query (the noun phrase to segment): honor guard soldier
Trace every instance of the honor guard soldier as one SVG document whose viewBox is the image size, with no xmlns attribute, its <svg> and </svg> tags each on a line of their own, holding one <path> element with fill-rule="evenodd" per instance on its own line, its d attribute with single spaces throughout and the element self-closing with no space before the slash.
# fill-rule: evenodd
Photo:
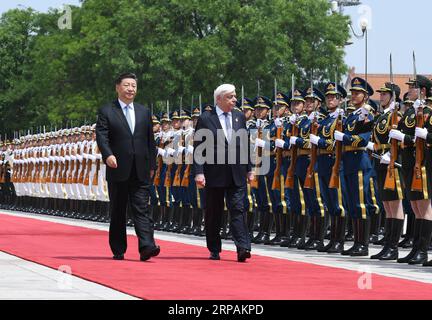
<svg viewBox="0 0 432 320">
<path fill-rule="evenodd" d="M 400 151 L 402 157 L 401 161 L 404 180 L 404 184 L 407 189 L 406 195 L 410 201 L 416 217 L 414 229 L 414 244 L 410 253 L 406 257 L 397 259 L 398 263 L 420 264 L 427 263 L 428 256 L 427 251 L 430 243 L 432 232 L 432 219 L 431 196 L 432 192 L 430 176 L 426 171 L 430 171 L 430 149 L 425 143 L 425 139 L 422 139 L 416 135 L 416 127 L 423 129 L 428 122 L 431 114 L 431 109 L 425 104 L 425 100 L 430 94 L 432 83 L 428 78 L 418 75 L 409 86 L 409 99 L 415 101 L 412 107 L 406 110 L 399 123 L 398 129 L 392 129 L 389 134 L 389 138 L 399 140 L 401 149 Z M 419 134 L 421 130 L 417 130 Z"/>
<path fill-rule="evenodd" d="M 370 186 L 370 179 L 372 175 L 372 167 L 371 162 L 365 148 L 370 140 L 373 123 L 373 117 L 370 112 L 370 107 L 366 102 L 374 92 L 371 86 L 362 78 L 357 77 L 351 80 L 351 103 L 357 109 L 348 115 L 343 124 L 343 131 L 336 130 L 334 133 L 335 140 L 341 141 L 344 146 L 344 150 L 342 158 L 344 173 L 343 173 L 346 186 L 349 191 L 347 206 L 347 210 L 352 219 L 354 236 L 354 245 L 349 249 L 342 252 L 342 255 L 361 256 L 367 256 L 368 254 L 370 223 L 370 218 L 372 202 Z"/>
<path fill-rule="evenodd" d="M 380 104 L 384 112 L 376 118 L 372 134 L 372 141 L 368 143 L 367 147 L 370 151 L 379 155 L 381 159 L 374 158 L 373 162 L 377 179 L 377 189 L 379 193 L 379 198 L 382 199 L 386 214 L 385 225 L 384 247 L 378 254 L 371 256 L 371 259 L 390 260 L 396 260 L 398 257 L 398 243 L 402 230 L 404 221 L 402 201 L 403 197 L 401 178 L 401 173 L 394 163 L 398 160 L 397 147 L 397 141 L 393 148 L 389 141 L 389 133 L 392 128 L 397 126 L 401 115 L 399 112 L 399 101 L 400 87 L 387 81 L 384 86 L 377 90 L 380 94 Z"/>
<path fill-rule="evenodd" d="M 253 101 L 256 120 L 255 126 L 251 125 L 251 144 L 255 146 L 255 165 L 256 167 L 255 178 L 250 187 L 257 190 L 254 191 L 257 205 L 257 208 L 260 220 L 258 233 L 252 240 L 253 243 L 262 244 L 269 241 L 273 221 L 273 217 L 270 212 L 269 197 L 267 191 L 265 175 L 259 172 L 259 168 L 262 162 L 262 157 L 264 156 L 263 149 L 265 145 L 264 141 L 262 140 L 265 129 L 269 126 L 268 115 L 273 103 L 265 96 L 258 96 Z"/>
<path fill-rule="evenodd" d="M 343 199 L 347 197 L 346 192 L 345 183 L 343 179 L 343 169 L 337 163 L 335 167 L 336 157 L 341 155 L 336 155 L 335 142 L 333 138 L 334 132 L 337 128 L 338 124 L 342 122 L 344 112 L 341 106 L 343 101 L 347 96 L 346 90 L 341 86 L 333 82 L 325 84 L 325 98 L 328 114 L 320 121 L 317 135 L 311 134 L 310 139 L 311 144 L 316 145 L 318 149 L 317 164 L 317 170 L 319 181 L 319 186 L 322 199 L 330 218 L 330 242 L 325 246 L 318 248 L 318 252 L 337 253 L 342 253 L 344 246 L 345 233 L 346 225 L 344 203 Z M 337 175 L 333 176 L 333 170 L 336 170 Z"/>
<path fill-rule="evenodd" d="M 154 182 L 155 176 L 151 177 L 151 179 L 153 182 L 149 188 L 150 200 L 150 205 L 151 203 L 150 209 L 152 213 L 151 215 L 153 219 L 154 222 L 155 220 L 155 227 L 156 229 L 156 224 L 158 224 L 160 219 L 160 205 L 158 196 L 156 190 L 157 187 Z M 153 132 L 155 140 L 155 145 L 158 146 L 161 139 L 161 135 L 162 133 L 161 128 L 161 124 L 159 119 L 156 114 L 155 116 L 153 113 L 152 118 Z M 155 174 L 156 175 L 157 170 L 156 169 Z"/>
</svg>

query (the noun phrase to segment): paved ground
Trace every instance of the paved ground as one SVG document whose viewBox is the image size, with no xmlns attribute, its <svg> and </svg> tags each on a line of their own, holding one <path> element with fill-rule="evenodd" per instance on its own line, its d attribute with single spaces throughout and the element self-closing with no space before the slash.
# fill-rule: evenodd
<svg viewBox="0 0 432 320">
<path fill-rule="evenodd" d="M 97 284 L 33 263 L 29 262 L 7 254 L 0 252 L 0 299 L 115 299 L 135 299 L 135 298 Z M 372 260 L 367 257 L 347 257 L 339 255 L 332 255 L 306 251 L 261 245 L 253 245 L 252 253 L 272 257 L 347 269 L 365 273 L 377 274 L 428 283 L 432 283 L 432 268 Z M 2 211 L 6 214 L 30 217 L 42 220 L 59 222 L 70 225 L 87 227 L 100 230 L 108 231 L 108 224 L 25 213 Z M 154 232 L 157 239 L 186 243 L 205 247 L 205 239 L 201 237 L 182 235 L 164 232 Z M 223 249 L 235 251 L 235 247 L 232 241 L 223 241 Z M 381 247 L 377 246 L 371 246 L 370 255 L 377 253 Z M 400 256 L 405 256 L 410 250 L 404 249 L 400 251 Z M 128 234 L 134 234 L 133 228 L 128 228 Z M 252 257 L 250 263 L 254 262 Z"/>
</svg>

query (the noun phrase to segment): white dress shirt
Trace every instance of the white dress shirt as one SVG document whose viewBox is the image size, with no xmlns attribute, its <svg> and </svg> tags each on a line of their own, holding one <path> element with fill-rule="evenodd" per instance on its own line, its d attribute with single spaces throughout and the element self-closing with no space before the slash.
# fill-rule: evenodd
<svg viewBox="0 0 432 320">
<path fill-rule="evenodd" d="M 221 109 L 216 105 L 216 112 L 218 116 L 220 122 L 226 138 L 228 139 L 226 124 L 226 116 L 224 115 L 224 111 Z M 232 124 L 232 111 L 228 112 L 228 119 L 231 125 L 231 131 L 233 127 Z"/>
<path fill-rule="evenodd" d="M 123 112 L 126 118 L 126 111 L 125 107 L 128 106 L 129 106 L 129 113 L 131 120 L 133 129 L 134 127 L 135 129 L 135 115 L 133 102 L 128 105 L 119 99 L 118 100 L 119 102 Z"/>
</svg>

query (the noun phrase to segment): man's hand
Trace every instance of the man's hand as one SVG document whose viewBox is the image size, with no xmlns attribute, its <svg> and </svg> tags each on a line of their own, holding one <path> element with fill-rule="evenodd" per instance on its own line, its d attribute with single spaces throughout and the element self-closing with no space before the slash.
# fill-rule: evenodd
<svg viewBox="0 0 432 320">
<path fill-rule="evenodd" d="M 249 171 L 247 175 L 248 183 L 250 183 L 254 180 L 255 176 L 253 171 L 250 172 Z"/>
<path fill-rule="evenodd" d="M 205 187 L 205 178 L 204 174 L 197 174 L 195 177 L 195 181 L 198 186 L 201 187 Z"/>
<path fill-rule="evenodd" d="M 107 158 L 106 163 L 109 167 L 115 169 L 117 168 L 117 164 L 116 157 L 113 155 L 112 155 Z"/>
</svg>

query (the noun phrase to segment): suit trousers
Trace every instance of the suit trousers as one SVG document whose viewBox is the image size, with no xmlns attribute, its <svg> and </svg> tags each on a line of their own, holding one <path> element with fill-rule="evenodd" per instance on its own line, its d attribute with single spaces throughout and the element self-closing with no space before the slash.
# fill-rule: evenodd
<svg viewBox="0 0 432 320">
<path fill-rule="evenodd" d="M 126 221 L 127 206 L 131 206 L 132 217 L 137 237 L 139 242 L 138 247 L 140 252 L 147 248 L 155 246 L 154 237 L 154 222 L 150 216 L 149 204 L 150 194 L 149 185 L 139 180 L 136 173 L 136 166 L 134 161 L 132 167 L 130 176 L 128 180 L 119 182 L 113 181 L 108 181 L 108 188 L 111 205 L 110 206 L 110 213 L 111 219 L 109 233 L 109 244 L 114 255 L 125 254 L 127 247 Z"/>
<path fill-rule="evenodd" d="M 225 195 L 227 202 L 227 208 L 229 208 L 230 216 L 230 227 L 232 231 L 232 237 L 237 248 L 241 248 L 251 250 L 251 243 L 246 222 L 246 215 L 244 207 L 244 199 L 246 195 L 247 186 L 246 185 L 239 187 L 205 187 L 205 197 L 206 201 L 205 218 L 205 223 L 207 247 L 211 252 L 221 252 L 222 245 L 220 236 L 221 220 L 224 209 L 224 201 Z"/>
</svg>

